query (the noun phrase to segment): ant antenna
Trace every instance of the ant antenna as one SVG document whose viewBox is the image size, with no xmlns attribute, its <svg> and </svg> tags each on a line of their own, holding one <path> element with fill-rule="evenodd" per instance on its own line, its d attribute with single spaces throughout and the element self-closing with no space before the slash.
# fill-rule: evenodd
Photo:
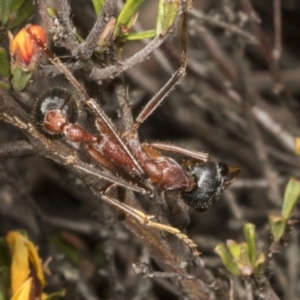
<svg viewBox="0 0 300 300">
<path fill-rule="evenodd" d="M 85 99 L 85 103 L 89 98 L 89 97 L 86 91 L 79 82 L 75 79 L 73 75 L 70 71 L 60 60 L 47 46 L 46 43 L 43 43 L 38 36 L 33 33 L 30 29 L 30 25 L 26 25 L 25 29 L 30 36 L 34 41 L 42 50 L 48 57 L 48 58 L 53 65 L 57 66 L 57 67 L 65 76 L 69 81 Z"/>
</svg>

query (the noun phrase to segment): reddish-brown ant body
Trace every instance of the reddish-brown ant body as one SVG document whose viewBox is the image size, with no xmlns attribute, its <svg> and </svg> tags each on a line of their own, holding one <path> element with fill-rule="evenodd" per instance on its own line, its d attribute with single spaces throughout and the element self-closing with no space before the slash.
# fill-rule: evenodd
<svg viewBox="0 0 300 300">
<path fill-rule="evenodd" d="M 223 163 L 207 162 L 208 155 L 203 153 L 198 153 L 167 144 L 140 144 L 137 135 L 136 129 L 137 125 L 127 131 L 120 137 L 121 143 L 115 137 L 115 131 L 108 119 L 103 122 L 99 119 L 96 119 L 96 125 L 100 133 L 99 135 L 92 134 L 74 122 L 77 114 L 73 98 L 65 89 L 59 88 L 54 88 L 42 95 L 36 104 L 33 115 L 38 119 L 39 128 L 50 136 L 55 136 L 64 135 L 70 142 L 80 142 L 85 144 L 85 148 L 89 155 L 103 167 L 123 178 L 139 185 L 141 180 L 149 180 L 152 185 L 160 190 L 171 191 L 181 191 L 183 200 L 189 205 L 200 211 L 205 210 L 216 201 L 217 201 L 223 189 L 227 187 L 235 176 L 237 169 L 233 172 Z M 203 161 L 202 162 L 190 160 L 184 164 L 185 168 L 181 166 L 174 160 L 161 154 L 158 150 L 163 150 L 188 155 Z M 90 99 L 88 103 L 91 108 L 95 111 L 100 109 L 96 103 Z M 127 154 L 132 153 L 133 159 Z M 142 184 L 140 185 L 146 189 L 149 189 Z M 72 113 L 67 113 L 68 109 Z"/>
<path fill-rule="evenodd" d="M 90 99 L 85 90 L 70 72 L 50 50 L 27 28 L 28 33 L 36 43 L 48 56 L 50 61 L 60 69 L 81 95 L 81 102 L 89 108 L 96 117 L 95 123 L 100 134 L 93 134 L 76 123 L 76 113 L 70 116 L 67 112 L 70 107 L 76 107 L 70 95 L 66 90 L 59 88 L 54 88 L 41 96 L 34 108 L 34 114 L 37 120 L 37 127 L 49 136 L 59 136 L 64 135 L 68 141 L 82 143 L 88 154 L 103 168 L 110 171 L 115 176 L 109 178 L 99 171 L 99 176 L 110 181 L 100 191 L 102 199 L 133 217 L 142 223 L 174 234 L 188 244 L 193 251 L 197 254 L 196 245 L 176 228 L 151 221 L 152 216 L 148 216 L 108 195 L 108 191 L 114 186 L 122 186 L 151 196 L 154 188 L 166 191 L 177 191 L 181 192 L 183 200 L 189 205 L 200 211 L 206 210 L 213 203 L 218 200 L 223 190 L 228 187 L 239 171 L 239 168 L 229 168 L 223 163 L 208 162 L 208 155 L 168 144 L 158 143 L 140 143 L 137 132 L 138 128 L 146 119 L 161 103 L 172 89 L 184 76 L 186 67 L 186 34 L 187 12 L 183 12 L 183 19 L 181 66 L 171 78 L 143 109 L 130 129 L 119 135 L 110 120 L 94 99 Z M 161 151 L 180 154 L 192 158 L 181 166 L 174 160 L 162 154 Z"/>
</svg>

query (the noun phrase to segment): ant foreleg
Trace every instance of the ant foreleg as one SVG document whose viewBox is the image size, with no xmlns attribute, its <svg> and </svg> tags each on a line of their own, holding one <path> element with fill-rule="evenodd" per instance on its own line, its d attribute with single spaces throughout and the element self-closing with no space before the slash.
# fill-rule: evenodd
<svg viewBox="0 0 300 300">
<path fill-rule="evenodd" d="M 192 0 L 188 0 L 186 5 L 183 9 L 182 16 L 182 24 L 181 47 L 181 53 L 180 66 L 170 79 L 161 89 L 157 94 L 153 96 L 153 97 L 142 110 L 137 118 L 135 123 L 129 131 L 136 130 L 155 110 L 163 101 L 176 85 L 180 83 L 181 79 L 184 77 L 186 69 L 187 61 L 187 33 L 188 13 L 192 6 Z"/>
<path fill-rule="evenodd" d="M 100 191 L 101 198 L 106 202 L 111 205 L 115 208 L 121 211 L 130 216 L 136 220 L 141 224 L 163 231 L 170 233 L 176 236 L 184 243 L 189 247 L 193 255 L 197 256 L 200 254 L 197 249 L 197 245 L 183 233 L 178 229 L 168 225 L 166 225 L 156 222 L 150 221 L 155 217 L 152 215 L 147 215 L 141 211 L 121 202 L 116 199 L 112 197 L 107 195 L 108 191 L 115 185 L 113 184 L 106 184 Z"/>
</svg>

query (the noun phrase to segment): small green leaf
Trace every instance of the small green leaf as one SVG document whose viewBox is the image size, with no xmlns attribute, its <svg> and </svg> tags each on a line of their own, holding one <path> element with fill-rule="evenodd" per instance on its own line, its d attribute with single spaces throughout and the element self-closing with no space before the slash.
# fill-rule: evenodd
<svg viewBox="0 0 300 300">
<path fill-rule="evenodd" d="M 46 299 L 47 300 L 56 299 L 58 297 L 65 297 L 66 291 L 67 290 L 63 289 L 57 292 L 55 292 L 49 295 L 48 296 Z"/>
<path fill-rule="evenodd" d="M 265 254 L 263 252 L 259 252 L 259 254 L 258 254 L 254 264 L 254 274 L 256 278 L 259 277 L 260 274 L 263 266 L 265 262 L 266 258 L 265 259 Z"/>
<path fill-rule="evenodd" d="M 0 3 L 0 20 L 2 24 L 6 24 L 9 19 L 11 5 L 11 1 L 9 0 L 1 0 Z"/>
<path fill-rule="evenodd" d="M 159 3 L 159 8 L 156 27 L 156 35 L 161 35 L 159 34 L 165 35 L 170 28 L 174 25 L 174 22 L 178 14 L 180 1 L 179 0 L 175 1 L 160 0 Z"/>
<path fill-rule="evenodd" d="M 227 240 L 226 243 L 228 249 L 230 253 L 234 259 L 239 259 L 240 257 L 241 252 L 240 245 L 234 241 L 232 240 Z"/>
<path fill-rule="evenodd" d="M 13 89 L 17 92 L 21 92 L 26 86 L 30 80 L 32 76 L 32 72 L 23 70 L 22 67 L 17 66 L 13 72 L 13 76 L 12 77 L 11 82 Z"/>
<path fill-rule="evenodd" d="M 246 243 L 241 243 L 240 246 L 241 251 L 240 260 L 239 259 L 236 263 L 241 273 L 241 276 L 248 277 L 252 275 L 253 273 L 254 267 L 251 265 L 249 255 L 249 251 L 248 244 Z"/>
<path fill-rule="evenodd" d="M 224 244 L 220 243 L 222 244 L 217 245 L 214 250 L 220 257 L 224 265 L 228 271 L 237 276 L 240 276 L 241 274 L 241 273 L 238 267 L 228 251 Z"/>
<path fill-rule="evenodd" d="M 248 249 L 248 254 L 251 265 L 254 265 L 257 253 L 255 237 L 255 227 L 253 224 L 247 223 L 246 223 L 243 228 L 244 234 L 246 241 Z"/>
<path fill-rule="evenodd" d="M 240 261 L 245 265 L 251 265 L 250 261 L 249 252 L 248 244 L 244 242 L 242 243 L 240 243 L 241 254 L 240 255 Z"/>
<path fill-rule="evenodd" d="M 154 38 L 156 35 L 156 34 L 155 30 L 148 30 L 150 31 L 146 31 L 140 32 L 127 34 L 122 36 L 122 41 L 130 41 L 146 39 Z"/>
<path fill-rule="evenodd" d="M 269 222 L 270 226 L 274 241 L 277 242 L 280 240 L 285 232 L 286 226 L 286 222 L 287 222 L 285 218 L 281 216 L 271 215 L 269 215 Z"/>
<path fill-rule="evenodd" d="M 123 27 L 129 30 L 131 29 L 129 25 L 130 23 L 132 26 L 132 21 L 135 17 L 141 4 L 145 1 L 143 0 L 127 0 L 117 19 L 116 26 L 113 36 L 113 38 L 114 38 L 118 37 L 121 33 L 121 28 Z"/>
<path fill-rule="evenodd" d="M 0 74 L 5 75 L 3 76 L 8 77 L 10 74 L 10 65 L 6 51 L 3 47 L 0 47 Z"/>
<path fill-rule="evenodd" d="M 102 8 L 105 2 L 105 0 L 92 0 L 92 1 L 96 15 L 99 16 L 102 11 Z"/>
<path fill-rule="evenodd" d="M 56 17 L 57 13 L 57 12 L 54 8 L 50 7 L 48 7 L 47 10 L 49 16 L 53 18 Z"/>
<path fill-rule="evenodd" d="M 283 204 L 282 211 L 282 215 L 285 219 L 289 219 L 292 213 L 300 195 L 300 181 L 294 178 L 291 178 L 288 183 L 285 190 Z"/>
<path fill-rule="evenodd" d="M 16 13 L 16 17 L 11 21 L 8 24 L 8 29 L 11 30 L 16 27 L 20 25 L 22 23 L 34 12 L 35 8 L 35 7 L 32 0 L 25 0 L 25 1 L 22 5 L 17 11 Z"/>
<path fill-rule="evenodd" d="M 50 239 L 58 250 L 63 253 L 66 257 L 73 265 L 77 266 L 80 264 L 81 260 L 81 253 L 76 249 L 69 244 L 67 243 L 56 235 L 52 235 Z"/>
</svg>

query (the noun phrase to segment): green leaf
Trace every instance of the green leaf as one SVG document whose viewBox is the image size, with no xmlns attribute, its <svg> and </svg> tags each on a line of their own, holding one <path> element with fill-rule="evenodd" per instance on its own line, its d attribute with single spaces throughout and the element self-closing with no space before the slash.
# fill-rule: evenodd
<svg viewBox="0 0 300 300">
<path fill-rule="evenodd" d="M 6 24 L 9 19 L 11 5 L 11 1 L 9 0 L 1 0 L 0 3 L 0 20 L 2 24 Z"/>
<path fill-rule="evenodd" d="M 10 9 L 11 13 L 17 11 L 21 6 L 24 2 L 26 0 L 12 0 L 10 1 L 11 3 L 11 7 Z"/>
<path fill-rule="evenodd" d="M 146 39 L 153 38 L 157 35 L 156 34 L 155 30 L 148 30 L 150 31 L 146 31 L 140 32 L 127 34 L 122 36 L 122 41 L 130 41 Z"/>
<path fill-rule="evenodd" d="M 282 211 L 282 215 L 285 219 L 289 219 L 292 213 L 300 195 L 300 181 L 294 178 L 291 178 L 288 183 L 285 190 L 283 204 Z"/>
<path fill-rule="evenodd" d="M 9 267 L 1 267 L 0 270 L 0 300 L 9 300 L 10 298 L 9 293 L 10 295 L 10 271 Z"/>
<path fill-rule="evenodd" d="M 246 243 L 241 243 L 240 246 L 241 251 L 240 260 L 237 260 L 236 263 L 241 273 L 241 276 L 248 277 L 252 275 L 253 273 L 254 268 L 251 264 L 250 262 L 248 244 Z"/>
<path fill-rule="evenodd" d="M 263 266 L 266 260 L 265 255 L 263 252 L 260 252 L 257 256 L 257 257 L 254 264 L 254 274 L 256 278 L 259 277 L 260 274 Z"/>
<path fill-rule="evenodd" d="M 284 233 L 285 233 L 286 225 L 287 220 L 284 217 L 280 216 L 273 215 L 269 215 L 269 222 L 270 226 L 274 241 L 277 242 L 281 239 Z"/>
<path fill-rule="evenodd" d="M 105 1 L 106 0 L 92 0 L 92 1 L 96 15 L 99 16 L 101 14 L 103 5 L 104 5 Z"/>
<path fill-rule="evenodd" d="M 78 267 L 81 261 L 81 255 L 79 251 L 66 242 L 55 235 L 52 235 L 50 239 L 58 250 L 65 254 L 66 258 L 74 265 Z"/>
<path fill-rule="evenodd" d="M 240 261 L 245 265 L 249 265 L 249 266 L 251 265 L 250 261 L 249 252 L 248 244 L 244 242 L 242 243 L 240 243 L 241 254 L 240 255 Z"/>
<path fill-rule="evenodd" d="M 113 38 L 114 38 L 118 37 L 121 33 L 121 28 L 123 27 L 129 30 L 130 30 L 132 25 L 132 21 L 136 15 L 140 6 L 144 1 L 145 0 L 127 0 L 117 19 L 116 26 L 113 36 Z"/>
<path fill-rule="evenodd" d="M 8 29 L 11 30 L 16 27 L 20 25 L 22 23 L 34 12 L 35 8 L 35 7 L 32 0 L 25 0 L 25 1 L 22 5 L 18 10 L 16 16 L 13 20 L 8 23 Z"/>
<path fill-rule="evenodd" d="M 10 74 L 10 64 L 8 58 L 8 56 L 6 50 L 2 47 L 0 47 L 0 74 L 5 75 L 3 76 L 8 77 Z"/>
<path fill-rule="evenodd" d="M 11 82 L 13 89 L 17 92 L 21 92 L 25 88 L 32 76 L 32 72 L 24 71 L 22 68 L 22 67 L 17 66 L 13 72 L 13 76 L 11 80 Z"/>
<path fill-rule="evenodd" d="M 232 240 L 227 240 L 226 243 L 228 249 L 230 253 L 234 259 L 239 259 L 240 257 L 241 252 L 240 245 L 234 241 Z"/>
<path fill-rule="evenodd" d="M 50 7 L 48 7 L 47 10 L 49 16 L 53 18 L 56 17 L 57 13 L 57 12 L 54 8 Z"/>
<path fill-rule="evenodd" d="M 156 35 L 161 35 L 159 34 L 165 35 L 170 28 L 174 25 L 174 22 L 178 14 L 179 10 L 180 0 L 174 1 L 159 0 L 159 8 L 156 27 Z"/>
<path fill-rule="evenodd" d="M 237 265 L 231 256 L 224 244 L 220 243 L 222 244 L 217 245 L 214 250 L 220 257 L 224 265 L 228 271 L 237 276 L 240 276 L 241 274 L 241 273 Z"/>
<path fill-rule="evenodd" d="M 247 223 L 246 223 L 243 228 L 243 230 L 246 241 L 248 248 L 248 254 L 250 262 L 253 267 L 254 264 L 256 259 L 257 251 L 255 237 L 255 227 L 253 224 Z"/>
<path fill-rule="evenodd" d="M 55 292 L 49 295 L 48 296 L 46 299 L 46 300 L 50 300 L 55 299 L 58 297 L 65 297 L 66 291 L 67 290 L 63 289 L 57 292 Z"/>
</svg>

